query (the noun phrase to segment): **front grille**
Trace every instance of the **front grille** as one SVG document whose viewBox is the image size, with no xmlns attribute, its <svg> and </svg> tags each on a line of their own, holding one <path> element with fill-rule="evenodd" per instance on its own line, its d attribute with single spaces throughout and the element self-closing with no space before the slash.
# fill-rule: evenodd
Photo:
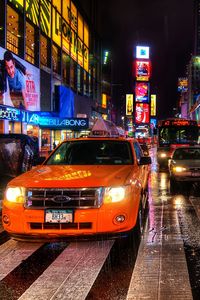
<svg viewBox="0 0 200 300">
<path fill-rule="evenodd" d="M 200 167 L 191 167 L 188 169 L 192 172 L 200 172 Z"/>
<path fill-rule="evenodd" d="M 82 209 L 91 208 L 98 208 L 102 205 L 103 193 L 104 188 L 85 188 L 79 189 L 81 188 L 73 189 L 40 189 L 35 188 L 31 189 L 28 189 L 26 198 L 25 207 L 31 209 L 57 208 L 78 208 Z"/>
<path fill-rule="evenodd" d="M 92 227 L 92 223 L 90 222 L 82 222 L 80 223 L 30 223 L 30 228 L 33 230 L 48 230 L 52 229 L 56 230 L 71 229 L 76 229 L 74 230 L 83 229 L 91 229 Z"/>
</svg>

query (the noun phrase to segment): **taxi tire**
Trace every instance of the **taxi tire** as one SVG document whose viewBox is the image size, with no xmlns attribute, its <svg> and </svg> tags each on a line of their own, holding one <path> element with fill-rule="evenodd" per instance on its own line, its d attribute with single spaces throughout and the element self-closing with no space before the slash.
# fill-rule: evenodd
<svg viewBox="0 0 200 300">
<path fill-rule="evenodd" d="M 140 244 L 141 237 L 143 233 L 143 222 L 144 224 L 143 215 L 144 211 L 143 211 L 141 199 L 136 222 L 135 226 L 132 229 L 128 234 L 128 240 L 129 246 L 134 247 L 135 247 Z M 141 197 L 142 199 L 142 196 Z"/>
</svg>

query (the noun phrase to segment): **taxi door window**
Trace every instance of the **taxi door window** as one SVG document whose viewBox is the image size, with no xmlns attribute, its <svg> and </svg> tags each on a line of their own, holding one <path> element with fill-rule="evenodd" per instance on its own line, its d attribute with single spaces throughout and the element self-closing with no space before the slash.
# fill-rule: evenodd
<svg viewBox="0 0 200 300">
<path fill-rule="evenodd" d="M 140 160 L 142 156 L 143 156 L 142 151 L 138 143 L 134 143 L 133 147 L 134 145 L 134 147 L 137 159 L 138 164 Z"/>
</svg>

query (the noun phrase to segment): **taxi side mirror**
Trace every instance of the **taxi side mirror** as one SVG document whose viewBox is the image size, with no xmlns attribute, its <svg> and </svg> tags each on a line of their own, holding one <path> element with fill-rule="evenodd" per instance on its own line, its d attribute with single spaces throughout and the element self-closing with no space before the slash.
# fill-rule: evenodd
<svg viewBox="0 0 200 300">
<path fill-rule="evenodd" d="M 140 159 L 139 164 L 142 165 L 148 165 L 152 163 L 151 158 L 150 156 L 142 156 Z"/>
</svg>

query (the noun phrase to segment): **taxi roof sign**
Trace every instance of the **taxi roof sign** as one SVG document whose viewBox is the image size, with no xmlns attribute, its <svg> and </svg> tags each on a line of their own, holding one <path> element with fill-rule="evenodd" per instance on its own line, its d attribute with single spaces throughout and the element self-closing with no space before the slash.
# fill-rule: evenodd
<svg viewBox="0 0 200 300">
<path fill-rule="evenodd" d="M 92 128 L 91 132 L 93 136 L 111 136 L 109 137 L 116 136 L 114 137 L 119 136 L 119 132 L 115 124 L 111 121 L 106 120 L 102 119 L 96 119 L 96 120 Z"/>
</svg>

